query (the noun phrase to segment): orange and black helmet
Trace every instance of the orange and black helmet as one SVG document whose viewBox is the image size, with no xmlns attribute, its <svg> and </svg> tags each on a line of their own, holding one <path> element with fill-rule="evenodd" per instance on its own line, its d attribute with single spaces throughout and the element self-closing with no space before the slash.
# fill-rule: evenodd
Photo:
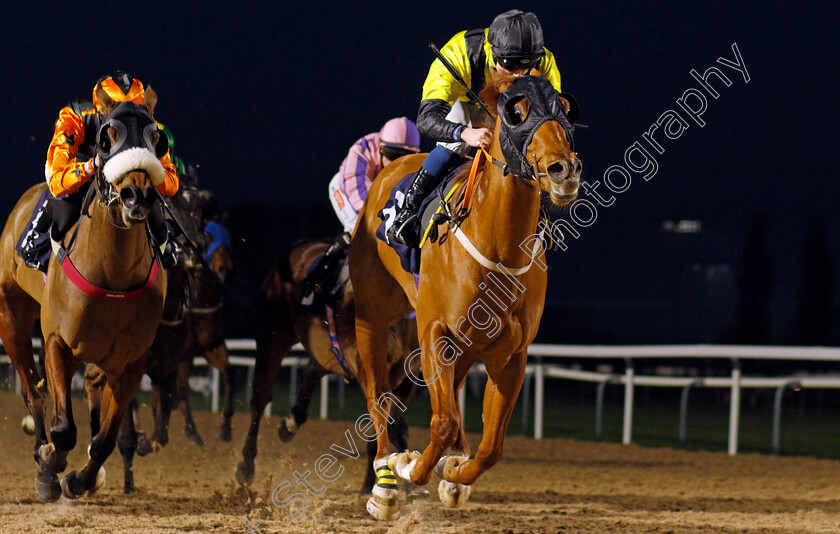
<svg viewBox="0 0 840 534">
<path fill-rule="evenodd" d="M 95 85 L 93 91 L 93 102 L 98 111 L 100 108 L 100 104 L 97 100 L 96 95 L 96 88 L 101 87 L 111 99 L 117 102 L 129 101 L 139 104 L 143 104 L 145 93 L 143 85 L 141 81 L 129 75 L 122 71 L 116 71 L 100 78 Z"/>
</svg>

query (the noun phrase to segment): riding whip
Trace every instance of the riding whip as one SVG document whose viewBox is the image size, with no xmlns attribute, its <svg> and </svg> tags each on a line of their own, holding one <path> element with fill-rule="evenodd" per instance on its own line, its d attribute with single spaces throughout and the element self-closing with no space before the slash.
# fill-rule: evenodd
<svg viewBox="0 0 840 534">
<path fill-rule="evenodd" d="M 481 106 L 481 108 L 492 118 L 493 115 L 470 87 L 466 83 L 460 75 L 443 55 L 434 43 L 430 43 L 429 47 L 441 62 L 453 76 L 466 90 L 469 97 Z"/>
</svg>

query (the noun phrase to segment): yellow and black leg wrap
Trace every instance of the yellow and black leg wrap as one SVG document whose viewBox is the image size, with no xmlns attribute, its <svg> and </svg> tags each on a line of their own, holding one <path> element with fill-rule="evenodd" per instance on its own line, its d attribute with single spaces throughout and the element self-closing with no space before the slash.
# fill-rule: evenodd
<svg viewBox="0 0 840 534">
<path fill-rule="evenodd" d="M 376 481 L 376 485 L 384 488 L 393 489 L 398 489 L 396 474 L 386 465 L 384 465 L 376 469 L 377 480 Z"/>
</svg>

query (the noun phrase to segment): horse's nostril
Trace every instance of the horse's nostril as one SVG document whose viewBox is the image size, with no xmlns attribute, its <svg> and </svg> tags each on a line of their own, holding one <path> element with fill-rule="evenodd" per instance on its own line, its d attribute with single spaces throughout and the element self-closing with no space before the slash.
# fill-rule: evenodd
<svg viewBox="0 0 840 534">
<path fill-rule="evenodd" d="M 131 207 L 137 203 L 138 197 L 139 192 L 135 186 L 128 186 L 123 188 L 120 192 L 120 199 L 123 205 Z"/>
<path fill-rule="evenodd" d="M 546 168 L 552 180 L 558 181 L 564 179 L 568 176 L 569 171 L 567 163 L 563 161 L 558 161 L 551 164 Z"/>
</svg>

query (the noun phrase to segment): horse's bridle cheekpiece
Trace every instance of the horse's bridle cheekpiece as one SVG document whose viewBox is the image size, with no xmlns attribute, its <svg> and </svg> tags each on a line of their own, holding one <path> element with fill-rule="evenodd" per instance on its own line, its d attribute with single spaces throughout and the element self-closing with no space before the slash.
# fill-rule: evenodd
<svg viewBox="0 0 840 534">
<path fill-rule="evenodd" d="M 559 98 L 559 94 L 545 77 L 528 75 L 516 78 L 505 92 L 500 95 L 497 106 L 497 110 L 502 122 L 500 136 L 501 149 L 507 163 L 507 171 L 522 179 L 537 180 L 536 172 L 533 165 L 526 160 L 526 151 L 535 133 L 542 124 L 550 120 L 558 122 L 563 128 L 572 151 L 574 151 L 574 126 L 567 115 Z M 515 105 L 527 97 L 529 102 L 528 114 L 523 120 L 515 113 Z"/>
</svg>

